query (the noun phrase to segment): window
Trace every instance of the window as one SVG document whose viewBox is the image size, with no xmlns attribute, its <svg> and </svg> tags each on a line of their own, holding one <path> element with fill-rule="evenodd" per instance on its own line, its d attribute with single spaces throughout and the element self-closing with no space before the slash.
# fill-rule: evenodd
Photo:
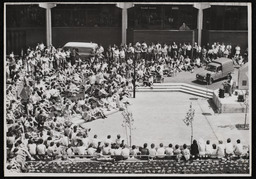
<svg viewBox="0 0 256 179">
<path fill-rule="evenodd" d="M 128 9 L 128 27 L 130 28 L 141 29 L 155 29 L 160 30 L 158 29 L 178 30 L 180 26 L 184 23 L 192 30 L 197 28 L 197 14 L 198 10 L 191 5 L 148 5 L 144 4 L 146 5 L 135 5 L 135 7 L 131 8 Z"/>
<path fill-rule="evenodd" d="M 7 28 L 27 27 L 44 27 L 46 24 L 46 20 L 45 9 L 42 8 L 37 5 L 7 5 L 6 8 L 6 24 Z"/>
<path fill-rule="evenodd" d="M 94 5 L 90 4 L 84 5 L 70 5 L 60 4 L 53 8 L 52 11 L 53 27 L 121 27 L 122 13 L 121 15 L 122 10 L 114 5 Z"/>
<path fill-rule="evenodd" d="M 246 86 L 247 84 L 247 80 L 243 80 L 242 82 L 242 86 Z"/>
<path fill-rule="evenodd" d="M 203 28 L 209 30 L 246 30 L 248 29 L 247 22 L 247 7 L 245 6 L 211 6 L 211 7 L 204 10 L 203 11 L 204 15 L 203 22 Z"/>
</svg>

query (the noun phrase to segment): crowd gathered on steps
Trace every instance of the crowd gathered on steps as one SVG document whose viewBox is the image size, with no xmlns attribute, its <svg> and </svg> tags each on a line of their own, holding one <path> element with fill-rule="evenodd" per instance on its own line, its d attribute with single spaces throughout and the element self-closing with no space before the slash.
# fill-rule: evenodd
<svg viewBox="0 0 256 179">
<path fill-rule="evenodd" d="M 66 148 L 60 152 L 63 156 L 63 151 L 68 155 L 72 153 L 76 153 L 73 148 L 85 148 L 84 153 L 91 154 L 104 147 L 104 143 L 89 144 L 75 138 L 86 138 L 88 130 L 78 126 L 74 126 L 72 119 L 76 117 L 83 119 L 86 123 L 99 118 L 106 118 L 106 112 L 113 110 L 124 110 L 126 104 L 129 104 L 130 91 L 134 88 L 133 82 L 134 66 L 135 64 L 136 78 L 136 86 L 141 80 L 143 85 L 151 86 L 155 76 L 162 78 L 164 74 L 183 71 L 192 71 L 196 67 L 200 67 L 221 56 L 234 57 L 234 63 L 246 64 L 247 55 L 241 55 L 239 46 L 235 46 L 235 53 L 232 53 L 232 46 L 216 43 L 206 48 L 202 48 L 195 43 L 192 47 L 189 43 L 176 46 L 175 42 L 171 45 L 157 43 L 148 45 L 145 43 L 137 43 L 134 45 L 122 46 L 118 47 L 114 45 L 105 50 L 101 45 L 97 48 L 95 56 L 86 61 L 82 61 L 79 56 L 73 55 L 71 50 L 56 49 L 52 46 L 47 47 L 42 43 L 38 44 L 35 48 L 28 48 L 25 54 L 20 57 L 16 58 L 12 52 L 6 60 L 6 107 L 7 141 L 7 148 L 9 152 L 7 158 L 11 161 L 18 164 L 26 160 L 26 155 L 30 156 L 34 155 L 35 159 L 44 159 L 48 157 L 56 157 L 56 152 L 55 148 Z M 121 150 L 123 148 L 130 151 L 126 145 L 114 146 L 109 144 L 107 147 Z M 35 152 L 31 154 L 28 146 L 36 146 L 36 148 L 31 147 Z M 48 150 L 53 150 L 52 156 L 48 156 Z M 186 150 L 186 145 L 182 147 Z M 238 60 L 242 59 L 241 63 Z M 139 150 L 143 155 L 145 154 Z"/>
</svg>

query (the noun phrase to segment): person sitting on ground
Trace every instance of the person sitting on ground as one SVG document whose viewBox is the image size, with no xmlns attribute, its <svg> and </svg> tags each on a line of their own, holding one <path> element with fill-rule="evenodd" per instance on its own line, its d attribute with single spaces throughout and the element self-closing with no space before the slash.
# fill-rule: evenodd
<svg viewBox="0 0 256 179">
<path fill-rule="evenodd" d="M 31 139 L 29 139 L 28 144 L 28 150 L 30 154 L 33 158 L 36 158 L 36 148 L 37 146 L 35 142 Z"/>
<path fill-rule="evenodd" d="M 212 149 L 211 158 L 217 158 L 217 148 L 216 144 L 212 144 Z"/>
<path fill-rule="evenodd" d="M 184 60 L 184 70 L 186 71 L 190 71 L 192 69 L 191 64 L 191 60 L 187 55 L 186 58 Z"/>
<path fill-rule="evenodd" d="M 95 154 L 97 146 L 95 149 L 93 146 L 93 144 L 90 144 L 87 150 L 88 155 L 93 156 Z M 97 145 L 98 147 L 98 144 Z"/>
<path fill-rule="evenodd" d="M 193 142 L 190 148 L 191 157 L 193 158 L 197 158 L 199 154 L 199 152 L 198 145 L 196 140 L 193 140 Z"/>
<path fill-rule="evenodd" d="M 16 148 L 15 147 L 13 151 L 15 155 L 15 160 L 19 166 L 22 172 L 28 171 L 27 170 L 26 160 L 27 158 L 32 159 L 32 157 L 29 152 L 25 149 L 20 147 Z"/>
<path fill-rule="evenodd" d="M 152 159 L 156 156 L 157 152 L 155 146 L 155 145 L 156 144 L 152 143 L 150 148 L 149 151 L 149 158 Z"/>
<path fill-rule="evenodd" d="M 205 154 L 207 158 L 211 157 L 213 150 L 212 149 L 212 145 L 210 144 L 210 140 L 208 140 L 206 141 L 205 150 Z"/>
<path fill-rule="evenodd" d="M 222 140 L 220 140 L 218 145 L 217 148 L 217 156 L 219 159 L 223 159 L 225 156 L 225 145 L 224 145 Z"/>
<path fill-rule="evenodd" d="M 205 147 L 206 149 L 205 145 L 205 142 L 201 137 L 198 142 L 199 157 L 201 158 L 205 158 Z"/>
<path fill-rule="evenodd" d="M 168 158 L 168 159 L 172 157 L 174 154 L 173 153 L 174 149 L 173 151 L 173 144 L 172 146 L 171 142 L 165 150 L 166 158 Z"/>
<path fill-rule="evenodd" d="M 111 139 L 111 135 L 108 135 L 106 140 L 105 140 L 104 144 L 108 143 L 109 145 L 109 146 L 113 143 Z"/>
<path fill-rule="evenodd" d="M 110 151 L 111 147 L 110 147 L 109 143 L 105 143 L 105 145 L 102 150 L 102 154 L 105 155 L 110 155 Z"/>
<path fill-rule="evenodd" d="M 148 159 L 149 151 L 148 147 L 147 149 L 148 144 L 146 143 L 145 142 L 142 149 L 141 147 L 140 154 L 141 156 L 142 154 L 141 159 Z M 145 156 L 146 155 L 148 156 Z"/>
<path fill-rule="evenodd" d="M 62 154 L 63 151 L 59 142 L 57 142 L 56 145 L 55 149 L 54 154 L 56 158 L 57 159 L 61 158 Z"/>
<path fill-rule="evenodd" d="M 43 160 L 45 159 L 46 149 L 46 145 L 45 147 L 43 139 L 39 139 L 38 142 L 38 144 L 36 148 L 37 149 L 37 153 L 40 159 Z"/>
<path fill-rule="evenodd" d="M 175 145 L 174 154 L 176 157 L 176 159 L 179 163 L 182 156 L 181 149 L 180 151 L 180 147 L 177 143 L 177 145 Z"/>
<path fill-rule="evenodd" d="M 130 151 L 130 154 L 132 158 L 133 158 L 138 155 L 139 151 L 139 149 L 134 145 L 132 145 L 132 147 Z"/>
<path fill-rule="evenodd" d="M 237 143 L 234 148 L 234 153 L 237 157 L 238 155 L 238 159 L 239 158 L 244 155 L 243 145 L 241 143 L 240 139 L 239 139 L 236 141 Z"/>
<path fill-rule="evenodd" d="M 93 137 L 91 144 L 92 144 L 92 147 L 96 149 L 98 145 L 98 142 L 101 140 L 99 140 L 97 135 L 94 135 L 94 139 Z"/>
<path fill-rule="evenodd" d="M 83 144 L 82 140 L 78 140 L 77 149 L 77 151 L 78 155 L 82 155 L 82 156 L 86 154 L 86 149 L 87 149 Z"/>
<path fill-rule="evenodd" d="M 111 158 L 113 158 L 115 154 L 116 146 L 117 146 L 114 142 L 111 146 L 110 150 L 109 151 L 109 152 L 111 156 Z"/>
<path fill-rule="evenodd" d="M 187 162 L 190 158 L 190 153 L 189 149 L 188 149 L 186 144 L 184 144 L 183 147 L 182 154 L 184 157 Z"/>
<path fill-rule="evenodd" d="M 226 157 L 227 159 L 231 159 L 232 155 L 234 154 L 234 150 L 233 145 L 231 142 L 231 140 L 229 137 L 227 140 L 227 143 L 225 147 L 226 148 L 225 153 L 226 153 Z"/>
<path fill-rule="evenodd" d="M 161 159 L 165 157 L 165 150 L 162 142 L 161 144 L 160 142 L 159 147 L 158 149 L 157 147 L 157 158 L 160 158 Z"/>
<path fill-rule="evenodd" d="M 128 145 L 124 145 L 123 149 L 121 150 L 121 154 L 123 158 L 123 160 L 125 160 L 129 158 L 130 151 L 128 147 Z"/>
<path fill-rule="evenodd" d="M 116 139 L 115 142 L 117 145 L 120 145 L 122 140 L 121 137 L 121 136 L 122 135 L 118 134 Z"/>
<path fill-rule="evenodd" d="M 49 147 L 47 149 L 47 153 L 48 159 L 52 159 L 51 160 L 55 159 L 55 154 L 54 153 L 55 149 L 55 145 L 54 142 L 51 142 Z"/>
<path fill-rule="evenodd" d="M 64 137 L 63 135 L 62 138 L 61 137 L 60 142 L 63 146 L 68 147 L 69 143 L 69 138 L 67 133 L 64 133 Z"/>
<path fill-rule="evenodd" d="M 73 151 L 72 146 L 73 145 L 69 144 L 67 150 L 66 148 L 66 153 L 69 158 L 74 156 L 74 152 Z"/>
</svg>

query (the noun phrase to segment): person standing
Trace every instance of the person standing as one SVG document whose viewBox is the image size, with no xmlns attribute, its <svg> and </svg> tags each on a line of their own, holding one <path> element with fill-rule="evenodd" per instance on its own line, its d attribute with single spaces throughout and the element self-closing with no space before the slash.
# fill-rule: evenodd
<svg viewBox="0 0 256 179">
<path fill-rule="evenodd" d="M 192 53 L 192 47 L 189 41 L 187 47 L 186 51 L 186 55 L 190 57 L 188 58 L 193 58 L 191 57 Z"/>
</svg>

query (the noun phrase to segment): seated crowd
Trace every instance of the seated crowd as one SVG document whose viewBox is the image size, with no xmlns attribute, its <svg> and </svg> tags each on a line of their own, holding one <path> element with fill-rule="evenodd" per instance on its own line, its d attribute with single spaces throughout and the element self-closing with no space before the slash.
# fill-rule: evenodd
<svg viewBox="0 0 256 179">
<path fill-rule="evenodd" d="M 249 158 L 249 149 L 242 144 L 240 139 L 237 139 L 236 143 L 233 143 L 229 137 L 224 145 L 221 139 L 218 144 L 211 143 L 210 140 L 205 141 L 201 138 L 199 141 L 193 140 L 192 145 L 182 144 L 184 145 L 174 145 L 171 143 L 166 147 L 162 142 L 157 147 L 153 142 L 149 148 L 147 142 L 143 146 L 138 146 L 132 145 L 130 148 L 118 134 L 113 140 L 110 134 L 104 139 L 98 139 L 97 134 L 92 138 L 88 137 L 87 133 L 83 133 L 79 131 L 77 126 L 73 126 L 72 129 L 69 127 L 65 127 L 63 136 L 57 136 L 50 132 L 45 133 L 43 132 L 39 134 L 40 137 L 30 135 L 26 133 L 19 138 L 14 142 L 15 138 L 12 136 L 7 136 L 7 142 L 8 168 L 19 167 L 25 171 L 26 169 L 26 160 L 65 160 L 75 158 L 92 158 L 101 161 L 115 161 L 131 159 L 149 160 L 156 159 L 170 159 L 179 162 L 182 160 L 187 161 L 198 159 L 216 159 L 227 160 L 245 158 Z"/>
<path fill-rule="evenodd" d="M 162 78 L 164 74 L 168 74 L 174 71 L 192 71 L 195 66 L 200 67 L 213 59 L 223 55 L 227 55 L 231 56 L 231 50 L 228 54 L 221 51 L 224 51 L 219 44 L 213 45 L 212 48 L 218 48 L 217 53 L 210 54 L 211 48 L 208 49 L 202 48 L 195 43 L 193 47 L 188 43 L 178 46 L 174 43 L 171 45 L 164 44 L 163 47 L 160 43 L 148 45 L 143 42 L 142 44 L 138 43 L 134 45 L 122 46 L 119 48 L 115 45 L 105 50 L 100 44 L 96 52 L 96 56 L 92 57 L 86 61 L 82 61 L 79 57 L 70 50 L 56 49 L 53 46 L 45 47 L 43 43 L 37 45 L 35 49 L 29 48 L 23 56 L 16 59 L 12 53 L 8 59 L 7 64 L 6 114 L 7 132 L 7 148 L 8 152 L 7 159 L 12 163 L 24 167 L 24 161 L 26 161 L 26 156 L 30 156 L 36 159 L 57 158 L 60 156 L 71 156 L 74 154 L 84 155 L 82 154 L 94 155 L 94 153 L 116 155 L 121 155 L 130 156 L 130 150 L 138 149 L 134 146 L 130 149 L 121 141 L 114 144 L 111 142 L 100 142 L 96 135 L 92 141 L 88 141 L 88 137 L 87 133 L 89 130 L 73 124 L 73 118 L 80 118 L 87 122 L 100 118 L 106 118 L 106 112 L 113 110 L 123 110 L 126 104 L 129 104 L 130 91 L 134 88 L 132 79 L 135 65 L 137 84 L 141 81 L 143 85 L 150 86 L 153 84 L 155 76 Z M 144 146 L 140 151 L 142 156 L 144 150 L 148 146 Z M 181 152 L 188 151 L 185 144 Z M 159 148 L 163 148 L 162 144 Z"/>
</svg>

